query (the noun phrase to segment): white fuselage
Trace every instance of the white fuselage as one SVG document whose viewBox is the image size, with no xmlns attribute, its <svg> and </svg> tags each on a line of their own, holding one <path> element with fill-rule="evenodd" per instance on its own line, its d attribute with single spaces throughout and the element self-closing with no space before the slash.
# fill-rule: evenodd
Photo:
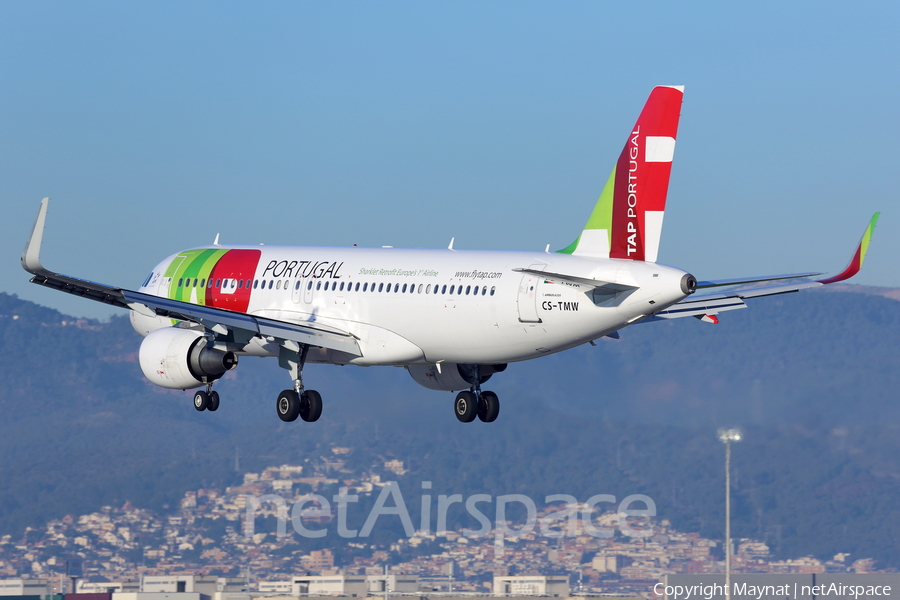
<svg viewBox="0 0 900 600">
<path fill-rule="evenodd" d="M 440 362 L 494 364 L 525 360 L 577 346 L 611 333 L 685 298 L 681 283 L 686 272 L 659 264 L 627 260 L 592 258 L 545 252 L 526 252 L 267 246 L 233 246 L 226 249 L 261 251 L 260 259 L 252 273 L 240 273 L 241 284 L 252 278 L 253 284 L 246 313 L 293 323 L 313 322 L 355 335 L 363 356 L 354 356 L 333 350 L 317 349 L 309 354 L 309 362 L 368 365 L 405 365 Z M 158 264 L 140 292 L 170 297 L 179 280 L 165 276 L 177 254 Z M 593 294 L 593 286 L 513 271 L 529 269 L 638 288 L 614 295 Z M 277 340 L 256 338 L 235 350 L 249 355 L 269 356 L 278 354 Z M 172 324 L 172 320 L 131 312 L 133 326 L 141 335 Z M 188 290 L 190 301 L 196 302 L 197 295 Z M 189 279 L 181 285 L 202 285 Z"/>
</svg>

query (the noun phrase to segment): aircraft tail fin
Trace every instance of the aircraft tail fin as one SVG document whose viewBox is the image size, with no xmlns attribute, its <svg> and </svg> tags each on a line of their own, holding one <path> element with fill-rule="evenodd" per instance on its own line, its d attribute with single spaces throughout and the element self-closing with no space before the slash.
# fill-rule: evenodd
<svg viewBox="0 0 900 600">
<path fill-rule="evenodd" d="M 581 234 L 570 246 L 557 252 L 584 256 L 618 258 L 656 262 L 683 95 L 683 86 L 659 86 L 653 89 Z"/>
</svg>

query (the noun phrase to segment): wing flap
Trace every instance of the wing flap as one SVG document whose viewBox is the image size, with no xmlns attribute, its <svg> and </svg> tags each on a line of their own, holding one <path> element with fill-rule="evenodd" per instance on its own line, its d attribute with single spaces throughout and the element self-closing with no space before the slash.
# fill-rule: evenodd
<svg viewBox="0 0 900 600">
<path fill-rule="evenodd" d="M 693 298 L 689 301 L 682 301 L 654 315 L 654 317 L 662 319 L 671 319 L 692 316 L 698 317 L 706 315 L 712 315 L 727 311 L 746 308 L 747 307 L 741 298 L 729 296 L 717 296 L 713 297 L 699 297 Z"/>
<path fill-rule="evenodd" d="M 127 290 L 122 290 L 123 295 L 128 301 L 140 304 L 152 310 L 159 316 L 197 322 L 205 326 L 209 323 L 221 324 L 228 328 L 243 330 L 259 336 L 293 341 L 304 344 L 341 351 L 356 356 L 362 355 L 355 337 L 351 334 L 332 328 L 293 323 L 212 307 L 193 304 Z"/>
</svg>

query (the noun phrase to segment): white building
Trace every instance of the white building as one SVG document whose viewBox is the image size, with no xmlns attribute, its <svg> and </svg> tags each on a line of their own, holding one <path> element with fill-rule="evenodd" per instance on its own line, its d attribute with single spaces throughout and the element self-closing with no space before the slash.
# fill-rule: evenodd
<svg viewBox="0 0 900 600">
<path fill-rule="evenodd" d="M 263 582 L 261 580 L 258 584 L 258 591 L 262 593 L 277 595 L 288 595 L 292 593 L 293 589 L 293 583 L 289 581 Z"/>
<path fill-rule="evenodd" d="M 217 593 L 228 593 L 247 592 L 248 590 L 245 579 L 241 578 L 227 578 L 212 576 L 204 576 L 189 574 L 173 575 L 143 576 L 141 584 L 141 591 L 145 593 L 199 593 L 212 597 Z"/>
<path fill-rule="evenodd" d="M 418 575 L 368 575 L 367 579 L 368 593 L 376 595 L 383 594 L 386 590 L 391 593 L 417 593 L 419 589 Z"/>
<path fill-rule="evenodd" d="M 349 575 L 325 575 L 321 576 L 298 576 L 292 578 L 292 595 L 296 596 L 307 595 L 365 597 L 368 591 L 366 577 Z"/>
<path fill-rule="evenodd" d="M 543 596 L 568 597 L 570 592 L 568 576 L 495 576 L 493 580 L 493 596 Z"/>
<path fill-rule="evenodd" d="M 127 592 L 134 593 L 140 591 L 140 582 L 90 582 L 85 580 L 79 579 L 76 584 L 76 589 L 77 593 L 116 593 Z"/>
<path fill-rule="evenodd" d="M 112 600 L 210 600 L 210 596 L 197 592 L 122 592 L 112 594 Z"/>
<path fill-rule="evenodd" d="M 4 580 L 0 580 L 0 596 L 45 595 L 49 595 L 51 591 L 47 580 L 43 579 L 8 579 Z"/>
</svg>

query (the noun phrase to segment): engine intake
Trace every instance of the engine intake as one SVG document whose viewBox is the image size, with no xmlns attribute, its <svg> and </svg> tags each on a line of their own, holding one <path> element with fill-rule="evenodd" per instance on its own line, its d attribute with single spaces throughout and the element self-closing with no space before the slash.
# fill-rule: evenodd
<svg viewBox="0 0 900 600">
<path fill-rule="evenodd" d="M 238 364 L 238 356 L 233 352 L 207 347 L 206 337 L 199 331 L 167 327 L 150 332 L 144 339 L 140 347 L 139 358 L 142 371 L 147 379 L 159 386 L 171 389 L 188 389 L 198 387 L 219 378 Z"/>
</svg>

